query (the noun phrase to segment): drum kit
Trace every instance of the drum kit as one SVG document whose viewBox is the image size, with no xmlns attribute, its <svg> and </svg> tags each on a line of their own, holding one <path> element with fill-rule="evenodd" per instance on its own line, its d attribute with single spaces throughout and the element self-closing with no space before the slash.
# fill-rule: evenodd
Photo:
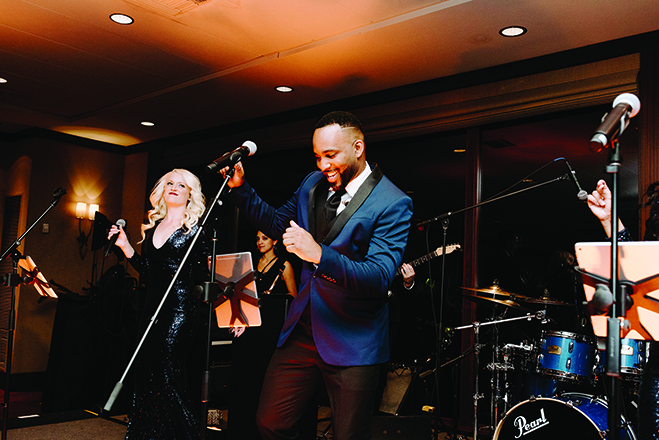
<svg viewBox="0 0 659 440">
<path fill-rule="evenodd" d="M 499 342 L 499 330 L 511 321 L 538 320 L 543 324 L 556 322 L 550 317 L 552 313 L 565 315 L 572 304 L 550 297 L 547 292 L 540 298 L 533 298 L 505 291 L 496 284 L 487 288 L 463 288 L 465 297 L 481 305 L 494 309 L 493 318 L 454 329 L 456 330 L 473 329 L 475 349 L 474 440 L 478 437 L 478 401 L 485 396 L 479 393 L 480 350 L 489 345 L 492 349 L 492 358 L 485 368 L 491 372 L 490 417 L 489 431 L 494 432 L 493 439 L 521 439 L 527 440 L 550 439 L 600 439 L 606 437 L 608 409 L 604 387 L 604 360 L 606 356 L 604 341 L 592 336 L 566 331 L 542 329 L 529 341 L 510 343 Z M 629 410 L 622 410 L 620 440 L 637 440 L 632 426 L 633 414 L 627 414 L 635 410 L 639 384 L 647 356 L 646 342 L 637 340 L 621 339 L 621 390 Z M 489 325 L 493 327 L 491 344 L 480 344 L 480 329 Z"/>
</svg>

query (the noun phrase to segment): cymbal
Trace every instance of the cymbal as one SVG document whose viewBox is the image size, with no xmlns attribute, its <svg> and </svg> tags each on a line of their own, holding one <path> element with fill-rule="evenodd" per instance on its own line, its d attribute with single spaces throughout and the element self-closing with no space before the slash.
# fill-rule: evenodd
<svg viewBox="0 0 659 440">
<path fill-rule="evenodd" d="M 571 304 L 548 297 L 543 297 L 539 298 L 529 298 L 521 299 L 519 300 L 528 303 L 533 304 L 548 305 L 563 306 L 567 306 L 571 305 Z"/>
<path fill-rule="evenodd" d="M 532 298 L 526 296 L 508 292 L 502 289 L 497 285 L 493 285 L 486 288 L 479 288 L 461 287 L 462 289 L 474 291 L 479 293 L 481 297 L 496 298 L 503 300 L 508 299 L 516 300 L 515 299 L 523 300 Z"/>
<path fill-rule="evenodd" d="M 462 294 L 469 299 L 475 302 L 480 302 L 491 307 L 503 306 L 512 308 L 524 311 L 529 311 L 513 300 L 507 299 L 500 299 L 490 298 L 485 296 L 481 296 L 466 292 Z"/>
</svg>

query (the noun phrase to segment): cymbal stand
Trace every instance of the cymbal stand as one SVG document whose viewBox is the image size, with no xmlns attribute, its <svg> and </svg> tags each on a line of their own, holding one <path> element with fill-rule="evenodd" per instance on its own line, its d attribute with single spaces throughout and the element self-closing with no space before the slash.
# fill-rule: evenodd
<svg viewBox="0 0 659 440">
<path fill-rule="evenodd" d="M 477 440 L 478 430 L 478 400 L 482 399 L 485 396 L 481 393 L 479 393 L 479 374 L 480 364 L 479 357 L 481 346 L 479 342 L 479 337 L 480 323 L 476 321 L 473 323 L 474 335 L 474 349 L 475 379 L 473 400 L 474 406 L 474 424 L 473 439 Z"/>
<path fill-rule="evenodd" d="M 475 382 L 473 399 L 474 403 L 474 421 L 473 440 L 477 440 L 478 434 L 478 400 L 483 399 L 483 394 L 479 394 L 479 375 L 480 363 L 479 356 L 482 346 L 479 342 L 479 338 L 480 328 L 483 326 L 503 323 L 521 320 L 529 320 L 536 319 L 545 320 L 545 310 L 534 313 L 528 313 L 524 316 L 504 319 L 495 319 L 495 320 L 483 323 L 476 321 L 469 325 L 462 326 L 448 329 L 448 331 L 471 329 L 473 329 L 474 337 L 474 378 Z"/>
<path fill-rule="evenodd" d="M 514 369 L 513 365 L 507 362 L 508 356 L 505 351 L 500 349 L 499 344 L 499 336 L 498 327 L 494 326 L 494 339 L 492 355 L 492 362 L 486 366 L 492 373 L 491 378 L 490 421 L 492 430 L 496 427 L 500 418 L 500 414 L 505 414 L 508 409 L 507 405 L 509 400 L 508 391 L 508 382 L 507 371 Z M 505 361 L 499 362 L 502 353 Z M 502 396 L 502 383 L 504 388 Z"/>
</svg>

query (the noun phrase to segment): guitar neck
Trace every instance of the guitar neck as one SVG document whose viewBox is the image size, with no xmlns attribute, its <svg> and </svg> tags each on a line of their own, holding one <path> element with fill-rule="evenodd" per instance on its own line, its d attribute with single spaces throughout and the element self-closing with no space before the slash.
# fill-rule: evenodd
<svg viewBox="0 0 659 440">
<path fill-rule="evenodd" d="M 430 253 L 414 260 L 408 263 L 410 266 L 415 267 L 419 266 L 419 265 L 429 261 L 432 259 L 441 255 L 441 247 L 433 252 Z"/>
<path fill-rule="evenodd" d="M 407 263 L 413 267 L 416 267 L 436 257 L 441 255 L 441 249 L 443 248 L 439 248 L 435 250 L 435 251 Z M 402 266 L 397 269 L 396 275 L 401 275 Z"/>
</svg>

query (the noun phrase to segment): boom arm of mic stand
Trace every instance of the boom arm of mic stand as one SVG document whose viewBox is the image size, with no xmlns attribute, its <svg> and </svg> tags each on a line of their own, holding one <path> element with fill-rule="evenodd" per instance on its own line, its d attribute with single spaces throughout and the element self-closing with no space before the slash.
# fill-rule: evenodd
<svg viewBox="0 0 659 440">
<path fill-rule="evenodd" d="M 55 206 L 59 201 L 61 195 L 55 199 L 51 204 L 31 225 L 18 239 L 9 246 L 9 248 L 4 251 L 0 257 L 0 261 L 2 261 L 16 249 L 20 246 L 24 237 L 31 231 L 50 210 L 55 207 Z"/>
<path fill-rule="evenodd" d="M 440 220 L 446 219 L 452 215 L 470 210 L 502 199 L 534 189 L 545 185 L 559 181 L 566 180 L 570 180 L 568 173 L 557 178 L 522 189 L 517 191 L 494 198 L 485 201 L 456 211 L 450 212 L 445 213 L 431 219 L 426 220 L 421 222 L 417 224 L 417 227 L 421 226 Z"/>
<path fill-rule="evenodd" d="M 199 227 L 180 263 L 165 293 L 149 323 L 130 360 L 122 376 L 115 386 L 103 409 L 106 411 L 110 411 L 116 399 L 120 392 L 128 372 L 141 348 L 161 309 L 174 285 L 178 279 L 179 275 L 182 270 L 198 239 L 202 232 L 212 210 L 218 200 L 233 174 L 233 167 L 227 174 L 224 181 L 212 203 L 206 211 Z"/>
</svg>

